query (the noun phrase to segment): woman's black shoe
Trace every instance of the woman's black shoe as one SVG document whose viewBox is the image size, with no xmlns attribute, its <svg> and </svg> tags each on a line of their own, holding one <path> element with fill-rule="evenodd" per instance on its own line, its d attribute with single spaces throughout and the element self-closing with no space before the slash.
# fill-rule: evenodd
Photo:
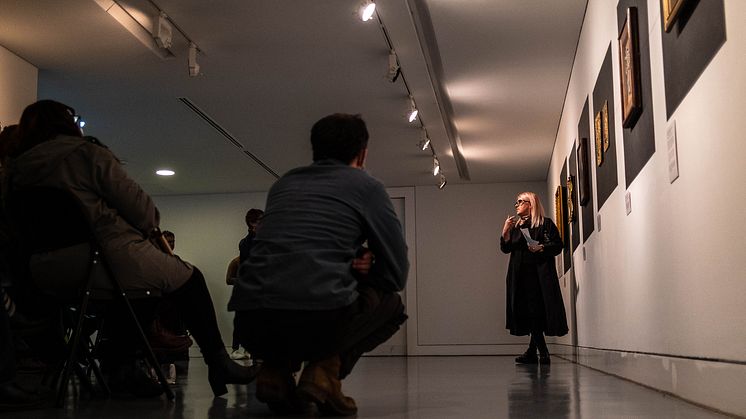
<svg viewBox="0 0 746 419">
<path fill-rule="evenodd" d="M 225 349 L 223 349 L 209 356 L 205 356 L 205 360 L 208 365 L 208 380 L 215 397 L 221 396 L 227 393 L 227 388 L 226 384 L 247 384 L 255 379 L 258 371 L 258 366 L 254 365 L 250 367 L 243 366 L 231 360 Z"/>
<path fill-rule="evenodd" d="M 536 364 L 540 361 L 536 354 L 528 351 L 523 354 L 522 355 L 515 358 L 515 362 L 521 364 Z"/>
</svg>

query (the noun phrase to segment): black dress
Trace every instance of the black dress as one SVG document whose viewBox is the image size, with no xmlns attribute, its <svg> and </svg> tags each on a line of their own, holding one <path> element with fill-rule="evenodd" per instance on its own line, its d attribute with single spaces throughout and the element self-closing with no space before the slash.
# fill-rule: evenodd
<svg viewBox="0 0 746 419">
<path fill-rule="evenodd" d="M 501 236 L 500 241 L 501 251 L 511 254 L 510 258 L 506 282 L 506 327 L 512 335 L 527 335 L 533 332 L 541 331 L 548 336 L 562 336 L 568 333 L 566 314 L 556 271 L 555 258 L 562 250 L 563 244 L 556 225 L 549 218 L 545 218 L 542 225 L 529 229 L 530 236 L 544 246 L 543 252 L 530 253 L 525 239 L 519 228 L 512 228 L 510 235 L 510 241 L 505 241 Z M 524 226 L 529 226 L 530 220 Z"/>
</svg>

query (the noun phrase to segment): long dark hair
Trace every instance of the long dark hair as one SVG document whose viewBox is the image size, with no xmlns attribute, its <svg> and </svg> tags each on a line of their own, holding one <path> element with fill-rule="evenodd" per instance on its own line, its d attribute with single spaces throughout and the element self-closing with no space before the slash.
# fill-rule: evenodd
<svg viewBox="0 0 746 419">
<path fill-rule="evenodd" d="M 76 112 L 72 107 L 56 101 L 50 100 L 40 100 L 26 107 L 22 114 L 19 124 L 17 133 L 19 142 L 18 147 L 14 152 L 15 157 L 37 145 L 50 140 L 59 135 L 65 135 L 77 137 L 82 137 L 83 135 L 75 119 Z"/>
</svg>

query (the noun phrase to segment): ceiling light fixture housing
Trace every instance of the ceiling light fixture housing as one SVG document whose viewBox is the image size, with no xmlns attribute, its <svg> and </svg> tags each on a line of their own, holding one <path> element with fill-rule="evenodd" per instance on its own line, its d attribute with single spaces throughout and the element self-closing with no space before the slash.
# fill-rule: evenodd
<svg viewBox="0 0 746 419">
<path fill-rule="evenodd" d="M 409 96 L 410 105 L 410 109 L 408 113 L 408 120 L 411 124 L 417 120 L 418 112 L 416 105 L 412 96 Z"/>
<path fill-rule="evenodd" d="M 375 12 L 376 4 L 371 0 L 367 0 L 362 3 L 360 8 L 360 12 L 361 20 L 364 22 L 371 20 Z"/>
<path fill-rule="evenodd" d="M 419 148 L 424 151 L 428 149 L 430 146 L 431 141 L 426 131 L 423 128 L 422 133 L 422 137 L 418 145 Z"/>
<path fill-rule="evenodd" d="M 433 176 L 437 176 L 440 172 L 440 165 L 437 156 L 433 156 Z"/>
<path fill-rule="evenodd" d="M 441 172 L 440 177 L 438 188 L 442 190 L 446 186 L 447 182 L 445 175 L 442 173 Z"/>
</svg>

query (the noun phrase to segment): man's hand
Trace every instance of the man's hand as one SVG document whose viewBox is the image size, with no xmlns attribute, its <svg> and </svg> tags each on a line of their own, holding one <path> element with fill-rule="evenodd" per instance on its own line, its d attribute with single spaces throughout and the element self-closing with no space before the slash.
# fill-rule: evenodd
<svg viewBox="0 0 746 419">
<path fill-rule="evenodd" d="M 363 275 L 367 275 L 372 267 L 374 259 L 374 255 L 369 249 L 365 249 L 363 253 L 360 257 L 353 259 L 352 264 L 352 269 Z"/>
</svg>

